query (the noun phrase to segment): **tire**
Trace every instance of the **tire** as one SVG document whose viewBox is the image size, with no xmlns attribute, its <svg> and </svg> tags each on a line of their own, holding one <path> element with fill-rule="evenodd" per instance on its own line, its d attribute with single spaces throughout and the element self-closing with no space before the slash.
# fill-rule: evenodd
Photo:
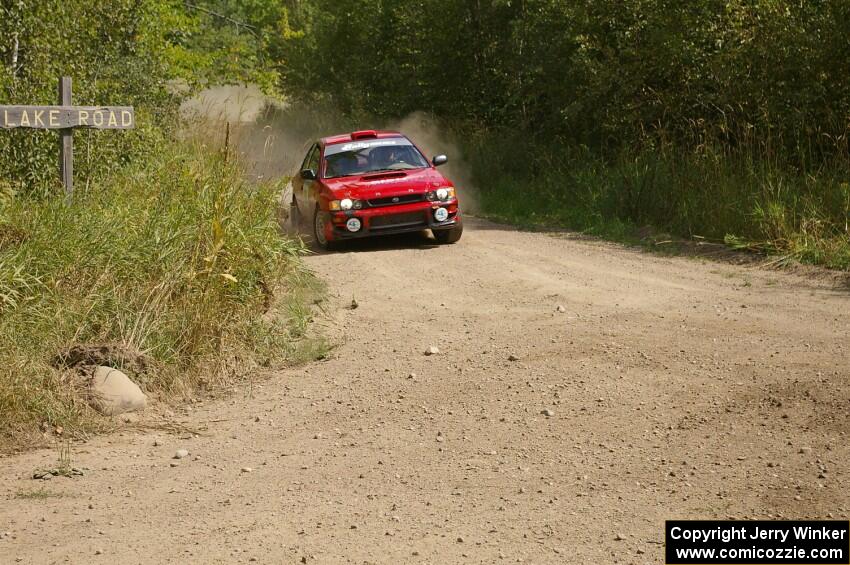
<svg viewBox="0 0 850 565">
<path fill-rule="evenodd" d="M 293 215 L 295 199 L 291 182 L 289 182 L 284 188 L 280 195 L 279 205 L 277 207 L 277 217 L 279 225 L 282 231 L 288 235 L 293 236 L 298 234 L 298 227 L 293 220 Z"/>
<path fill-rule="evenodd" d="M 290 223 L 293 228 L 297 230 L 303 227 L 304 221 L 297 204 L 294 198 L 290 204 Z"/>
<path fill-rule="evenodd" d="M 324 234 L 324 227 L 326 220 L 326 214 L 317 206 L 313 215 L 312 230 L 313 240 L 316 246 L 323 250 L 328 251 L 334 250 L 336 246 L 335 242 L 327 240 Z"/>
<path fill-rule="evenodd" d="M 441 230 L 432 230 L 437 243 L 441 245 L 453 244 L 460 240 L 463 232 L 463 227 L 462 223 L 460 223 L 451 229 Z"/>
</svg>

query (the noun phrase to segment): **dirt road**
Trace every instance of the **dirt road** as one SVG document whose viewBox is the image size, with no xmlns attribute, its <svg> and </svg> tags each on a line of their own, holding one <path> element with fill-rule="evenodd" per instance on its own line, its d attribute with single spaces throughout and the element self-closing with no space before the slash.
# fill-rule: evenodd
<svg viewBox="0 0 850 565">
<path fill-rule="evenodd" d="M 455 247 L 433 247 L 416 238 L 396 239 L 308 259 L 309 265 L 328 281 L 345 340 L 328 361 L 280 374 L 225 401 L 202 402 L 175 414 L 175 420 L 205 432 L 196 437 L 127 431 L 77 446 L 73 464 L 91 469 L 82 477 L 41 482 L 28 478 L 34 468 L 54 465 L 57 452 L 48 450 L 0 460 L 0 562 L 38 563 L 662 563 L 663 521 L 668 518 L 849 517 L 848 434 L 850 430 L 850 290 L 803 276 L 687 258 L 667 258 L 566 235 L 526 233 L 475 220 Z M 182 447 L 191 454 L 178 462 L 171 456 Z M 432 344 L 441 350 L 436 356 L 422 354 Z M 360 307 L 344 310 L 354 297 Z"/>
</svg>

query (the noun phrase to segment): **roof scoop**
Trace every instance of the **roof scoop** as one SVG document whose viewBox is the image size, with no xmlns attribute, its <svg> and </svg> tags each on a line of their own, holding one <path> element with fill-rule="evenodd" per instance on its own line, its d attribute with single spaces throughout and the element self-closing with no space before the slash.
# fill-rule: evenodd
<svg viewBox="0 0 850 565">
<path fill-rule="evenodd" d="M 350 134 L 352 140 L 373 139 L 377 138 L 377 134 L 375 130 L 363 130 L 361 131 L 357 131 Z"/>
</svg>

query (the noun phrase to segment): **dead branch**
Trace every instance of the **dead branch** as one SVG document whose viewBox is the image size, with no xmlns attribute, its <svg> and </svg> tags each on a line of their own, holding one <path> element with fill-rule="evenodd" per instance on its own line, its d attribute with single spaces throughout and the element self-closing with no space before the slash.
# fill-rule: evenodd
<svg viewBox="0 0 850 565">
<path fill-rule="evenodd" d="M 227 15 L 216 12 L 205 7 L 185 2 L 185 6 L 189 9 L 199 11 L 220 19 L 227 21 L 233 24 L 238 28 L 240 27 L 245 29 L 255 37 L 259 39 L 256 26 L 237 20 Z"/>
</svg>

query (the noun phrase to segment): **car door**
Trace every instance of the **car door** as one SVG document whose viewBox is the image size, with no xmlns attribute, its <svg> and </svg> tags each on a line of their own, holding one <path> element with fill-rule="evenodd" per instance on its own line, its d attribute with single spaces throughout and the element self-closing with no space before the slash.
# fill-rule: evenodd
<svg viewBox="0 0 850 565">
<path fill-rule="evenodd" d="M 300 212 L 304 217 L 310 217 L 315 205 L 315 194 L 317 190 L 317 180 L 305 179 L 300 174 L 307 170 L 312 170 L 317 176 L 319 172 L 319 157 L 320 153 L 318 144 L 314 144 L 307 153 L 300 168 L 299 173 L 293 181 L 293 193 Z"/>
<path fill-rule="evenodd" d="M 301 171 L 313 171 L 317 179 L 309 179 L 301 178 L 301 193 L 299 197 L 302 206 L 301 213 L 306 217 L 311 217 L 315 208 L 319 190 L 318 175 L 319 177 L 319 160 L 320 156 L 319 145 L 318 143 L 311 147 L 301 167 Z"/>
</svg>

